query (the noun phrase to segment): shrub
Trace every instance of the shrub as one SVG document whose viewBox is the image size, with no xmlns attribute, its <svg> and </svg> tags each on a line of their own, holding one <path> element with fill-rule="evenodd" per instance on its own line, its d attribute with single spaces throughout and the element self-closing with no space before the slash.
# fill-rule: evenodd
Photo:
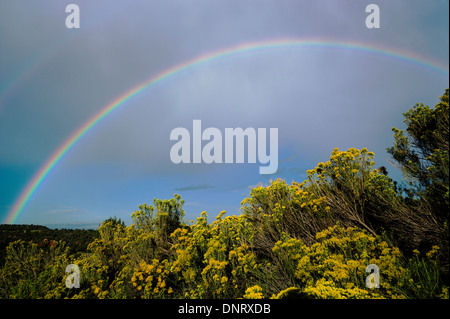
<svg viewBox="0 0 450 319">
<path fill-rule="evenodd" d="M 69 249 L 63 241 L 52 241 L 44 246 L 29 242 L 18 240 L 7 245 L 7 254 L 4 267 L 0 270 L 0 298 L 23 299 L 60 298 L 68 295 L 68 290 L 64 291 L 65 284 L 65 267 L 70 263 L 67 254 Z"/>
<path fill-rule="evenodd" d="M 379 236 L 375 237 L 366 231 L 353 227 L 346 228 L 336 225 L 318 233 L 317 238 L 318 242 L 309 247 L 297 239 L 286 236 L 274 245 L 273 251 L 278 271 L 287 271 L 296 287 L 301 289 L 304 294 L 317 298 L 438 298 L 443 291 L 443 287 L 440 281 L 438 269 L 430 254 L 425 258 L 419 258 L 412 263 L 411 259 L 408 263 L 398 248 L 390 245 Z M 368 275 L 365 271 L 368 264 L 376 264 L 380 270 L 380 289 L 368 289 L 365 285 L 365 280 Z M 426 283 L 424 287 L 420 282 Z"/>
</svg>

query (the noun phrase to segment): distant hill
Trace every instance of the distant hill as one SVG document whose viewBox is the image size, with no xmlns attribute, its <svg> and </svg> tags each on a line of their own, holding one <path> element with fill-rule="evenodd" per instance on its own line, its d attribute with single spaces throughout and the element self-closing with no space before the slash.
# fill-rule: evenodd
<svg viewBox="0 0 450 319">
<path fill-rule="evenodd" d="M 48 224 L 45 226 L 51 229 L 76 229 L 93 230 L 97 229 L 100 226 L 101 222 L 101 221 L 97 223 L 81 224 Z"/>
<path fill-rule="evenodd" d="M 18 240 L 31 241 L 38 244 L 45 244 L 59 240 L 65 241 L 70 248 L 69 254 L 86 251 L 88 245 L 97 235 L 97 231 L 92 229 L 72 229 L 66 228 L 58 229 L 54 229 L 39 225 L 18 225 L 0 224 L 0 267 L 4 264 L 6 249 L 9 243 Z"/>
</svg>

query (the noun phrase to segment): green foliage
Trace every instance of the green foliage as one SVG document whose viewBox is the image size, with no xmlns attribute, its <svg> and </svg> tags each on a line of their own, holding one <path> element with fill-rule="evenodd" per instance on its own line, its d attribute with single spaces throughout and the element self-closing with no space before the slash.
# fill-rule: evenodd
<svg viewBox="0 0 450 319">
<path fill-rule="evenodd" d="M 97 231 L 92 229 L 51 229 L 47 227 L 38 225 L 18 225 L 0 224 L 0 267 L 4 264 L 6 255 L 6 248 L 9 243 L 19 240 L 23 240 L 27 242 L 31 241 L 41 246 L 47 246 L 53 241 L 65 241 L 69 247 L 69 254 L 71 255 L 85 252 L 89 243 L 97 236 Z"/>
<path fill-rule="evenodd" d="M 4 266 L 0 270 L 0 298 L 7 298 L 17 299 L 28 298 L 60 298 L 64 296 L 58 290 L 63 284 L 63 280 L 65 272 L 65 267 L 70 263 L 67 255 L 68 249 L 64 242 L 56 241 L 45 247 L 39 247 L 38 244 L 26 242 L 19 240 L 9 244 L 7 248 L 7 255 Z"/>
<path fill-rule="evenodd" d="M 448 88 L 434 109 L 422 104 L 417 104 L 411 109 L 404 114 L 405 122 L 407 126 L 406 131 L 393 128 L 395 142 L 393 147 L 386 149 L 402 169 L 404 174 L 410 181 L 412 188 L 408 189 L 410 195 L 417 195 L 425 199 L 429 200 L 437 216 L 448 220 L 449 209 L 449 96 Z"/>
<path fill-rule="evenodd" d="M 413 233 L 419 233 L 415 237 L 420 237 L 420 247 L 426 249 L 437 243 L 445 249 L 441 251 L 449 251 L 448 241 L 449 237 L 448 223 L 449 217 L 449 92 L 447 88 L 444 95 L 440 97 L 440 102 L 433 108 L 421 104 L 417 104 L 407 112 L 403 114 L 405 118 L 406 130 L 393 129 L 395 141 L 394 146 L 387 150 L 398 164 L 409 182 L 409 186 L 403 188 L 411 207 L 420 215 L 426 215 L 423 219 L 435 221 L 431 227 L 423 227 L 419 224 L 410 228 Z M 439 254 L 447 277 L 448 277 L 449 259 L 447 254 Z"/>
</svg>

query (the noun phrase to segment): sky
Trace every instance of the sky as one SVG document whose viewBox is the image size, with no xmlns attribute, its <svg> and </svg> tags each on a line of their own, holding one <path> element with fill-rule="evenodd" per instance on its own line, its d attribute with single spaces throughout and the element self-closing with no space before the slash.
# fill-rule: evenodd
<svg viewBox="0 0 450 319">
<path fill-rule="evenodd" d="M 281 46 L 239 52 L 194 65 L 140 91 L 100 120 L 73 144 L 42 180 L 15 214 L 14 223 L 66 227 L 95 228 L 108 217 L 117 216 L 128 225 L 132 223 L 130 216 L 143 203 L 151 204 L 154 198 L 169 199 L 176 193 L 182 195 L 187 220 L 193 220 L 206 210 L 210 221 L 223 209 L 230 215 L 239 213 L 240 203 L 250 192 L 251 187 L 281 178 L 288 182 L 305 180 L 308 169 L 328 160 L 333 149 L 366 148 L 375 153 L 376 167 L 385 166 L 394 180 L 403 180 L 400 171 L 390 163 L 386 148 L 393 145 L 392 127 L 403 128 L 403 113 L 419 102 L 433 107 L 448 86 L 449 44 L 449 2 L 445 0 L 379 0 L 361 1 L 240 0 L 132 1 L 118 0 L 78 1 L 40 0 L 2 0 L 0 4 L 0 221 L 5 222 L 29 184 L 55 151 L 94 116 L 121 96 L 160 75 L 203 57 L 253 43 L 273 43 L 282 39 L 300 42 L 316 42 L 324 45 Z M 174 164 L 169 154 L 176 141 L 170 140 L 171 130 L 182 127 L 193 133 L 193 120 L 201 120 L 202 128 L 215 127 L 223 133 L 226 128 L 278 128 L 278 171 L 273 174 L 259 174 L 260 163 Z M 80 8 L 80 28 L 67 28 L 65 8 L 72 3 Z M 366 28 L 366 6 L 373 3 L 379 6 L 380 28 Z M 396 52 L 397 57 L 380 52 Z"/>
</svg>

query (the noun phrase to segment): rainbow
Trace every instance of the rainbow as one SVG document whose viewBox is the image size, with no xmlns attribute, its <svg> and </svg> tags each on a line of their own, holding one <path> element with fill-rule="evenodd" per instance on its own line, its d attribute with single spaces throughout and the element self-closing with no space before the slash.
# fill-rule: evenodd
<svg viewBox="0 0 450 319">
<path fill-rule="evenodd" d="M 179 74 L 183 72 L 214 61 L 248 52 L 254 52 L 284 48 L 303 48 L 307 47 L 328 48 L 334 48 L 350 50 L 354 50 L 365 53 L 372 54 L 401 61 L 434 71 L 440 74 L 448 76 L 448 66 L 444 66 L 435 61 L 428 59 L 409 53 L 357 43 L 342 41 L 313 40 L 297 39 L 288 38 L 246 43 L 230 47 L 205 54 L 193 59 L 174 66 L 158 74 L 141 84 L 127 91 L 108 104 L 90 118 L 80 127 L 71 134 L 53 153 L 45 162 L 35 174 L 22 191 L 5 218 L 3 223 L 10 224 L 14 223 L 18 218 L 29 200 L 53 169 L 76 143 L 89 131 L 98 123 L 106 117 L 112 112 L 143 91 Z"/>
</svg>

